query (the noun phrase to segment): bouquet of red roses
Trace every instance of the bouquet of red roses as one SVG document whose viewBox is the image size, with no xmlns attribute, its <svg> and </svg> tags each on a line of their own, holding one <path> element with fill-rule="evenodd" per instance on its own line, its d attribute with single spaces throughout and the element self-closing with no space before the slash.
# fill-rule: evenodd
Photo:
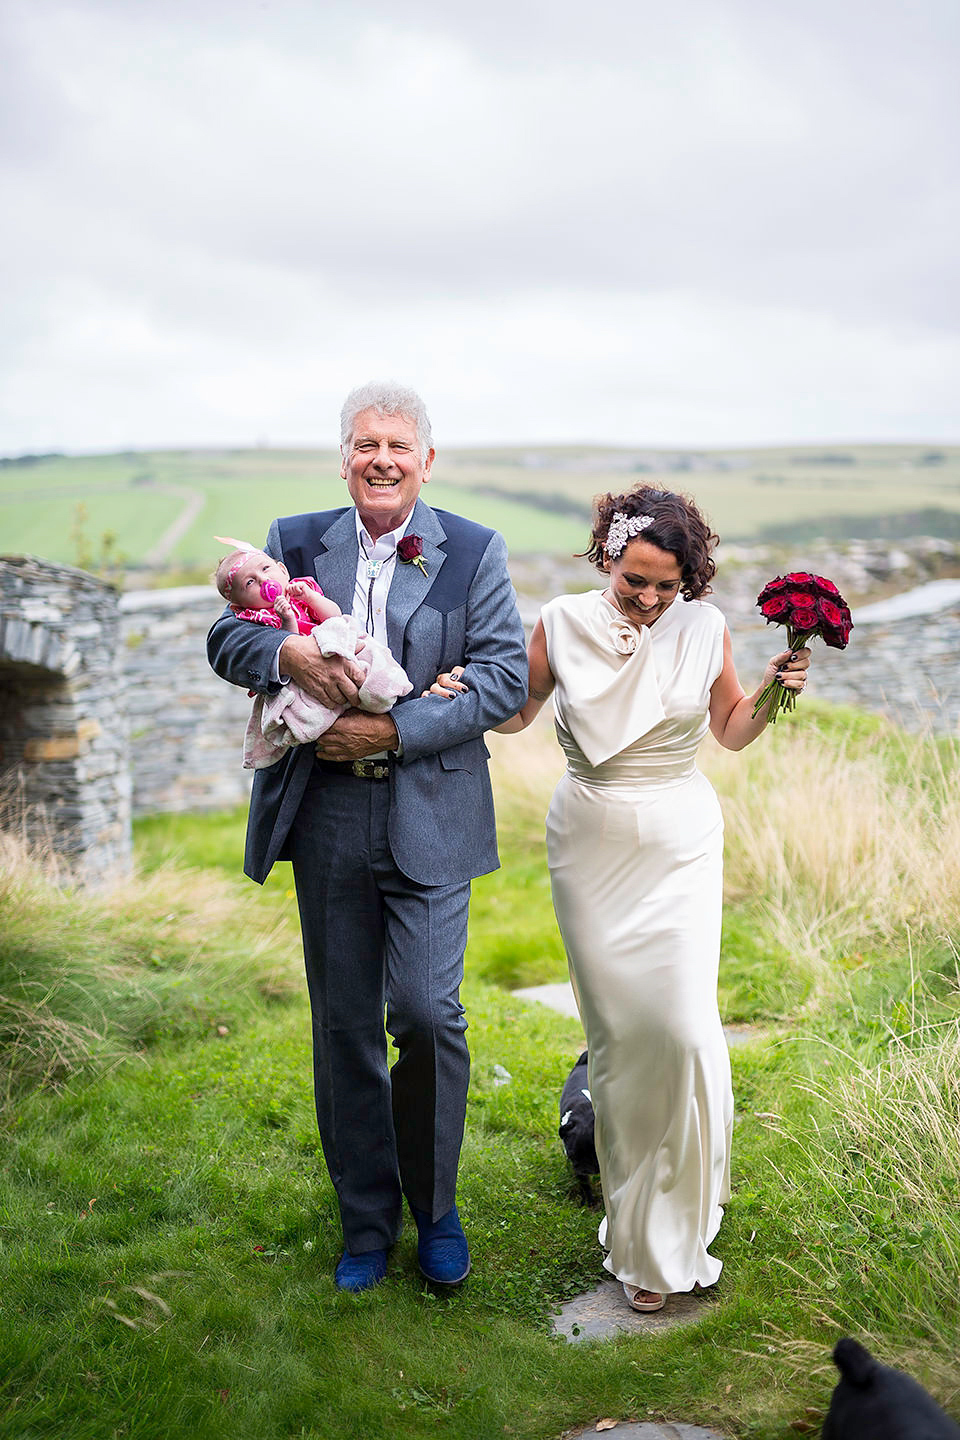
<svg viewBox="0 0 960 1440">
<path fill-rule="evenodd" d="M 790 650 L 794 651 L 806 645 L 811 638 L 819 635 L 829 647 L 843 649 L 847 645 L 853 625 L 850 611 L 835 584 L 826 578 L 807 572 L 793 572 L 775 578 L 764 587 L 756 602 L 767 623 L 784 624 L 787 628 L 787 643 Z M 769 701 L 768 722 L 775 722 L 779 711 L 794 709 L 796 702 L 796 693 L 786 688 L 776 677 L 762 691 L 752 712 L 754 719 Z"/>
</svg>

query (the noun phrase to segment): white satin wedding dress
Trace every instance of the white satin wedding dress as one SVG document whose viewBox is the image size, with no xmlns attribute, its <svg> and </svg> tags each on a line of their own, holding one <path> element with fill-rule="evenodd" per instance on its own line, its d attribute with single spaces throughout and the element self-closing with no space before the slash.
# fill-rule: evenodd
<svg viewBox="0 0 960 1440">
<path fill-rule="evenodd" d="M 624 1282 L 666 1294 L 715 1283 L 723 1263 L 708 1253 L 729 1195 L 729 1161 L 733 1108 L 729 1059 L 716 999 L 721 920 L 722 818 L 714 789 L 696 767 L 695 754 L 708 726 L 709 692 L 723 665 L 723 616 L 710 604 L 677 598 L 652 626 L 634 628 L 601 592 L 557 597 L 542 612 L 549 662 L 556 680 L 555 727 L 568 762 L 546 817 L 548 857 L 555 908 L 587 1037 L 589 1085 L 596 1114 L 596 1140 L 605 1209 L 599 1235 L 607 1269 Z"/>
</svg>

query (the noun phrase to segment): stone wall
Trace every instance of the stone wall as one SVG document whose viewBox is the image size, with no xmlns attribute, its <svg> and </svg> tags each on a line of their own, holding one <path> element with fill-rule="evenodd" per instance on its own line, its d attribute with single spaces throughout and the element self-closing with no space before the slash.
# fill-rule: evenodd
<svg viewBox="0 0 960 1440">
<path fill-rule="evenodd" d="M 124 678 L 120 661 L 118 592 L 85 572 L 27 557 L 0 557 L 0 679 L 4 699 L 0 711 L 0 786 L 7 824 L 14 823 L 31 841 L 50 849 L 84 878 L 97 879 L 129 870 L 131 862 L 131 780 Z"/>
<path fill-rule="evenodd" d="M 130 813 L 218 809 L 246 803 L 252 778 L 241 766 L 242 737 L 251 704 L 245 692 L 216 678 L 206 663 L 204 636 L 223 606 L 212 586 L 119 593 L 85 572 L 30 558 L 0 557 L 0 676 L 5 700 L 0 710 L 0 787 L 33 838 L 44 840 L 91 880 L 130 867 Z M 843 654 L 817 645 L 809 693 L 883 712 L 911 728 L 921 722 L 955 734 L 960 716 L 960 604 L 934 614 L 871 622 L 867 611 Z M 791 560 L 759 551 L 722 553 L 714 600 L 728 617 L 743 683 L 752 690 L 767 657 L 778 648 L 780 631 L 763 626 L 752 603 L 761 584 L 773 574 L 798 565 L 828 574 L 853 595 L 867 585 L 906 589 L 940 573 L 960 571 L 960 550 L 955 543 L 926 540 L 891 547 L 856 545 L 821 554 L 815 546 Z M 596 587 L 601 577 L 584 562 L 536 557 L 511 563 L 525 623 L 532 627 L 543 600 L 558 592 Z"/>
<path fill-rule="evenodd" d="M 206 633 L 224 606 L 213 586 L 130 592 L 119 598 L 126 710 L 129 716 L 134 813 L 220 809 L 247 802 L 252 775 L 241 768 L 242 740 L 251 705 L 246 692 L 219 679 L 208 667 L 205 650 Z"/>
<path fill-rule="evenodd" d="M 721 546 L 717 553 L 718 573 L 709 599 L 723 611 L 732 634 L 738 673 L 747 692 L 754 690 L 768 658 L 781 647 L 781 627 L 764 625 L 755 606 L 756 595 L 768 579 L 793 569 L 809 569 L 832 578 L 850 602 L 855 625 L 849 648 L 839 653 L 815 641 L 808 693 L 833 702 L 851 704 L 885 715 L 909 729 L 928 728 L 955 735 L 960 727 L 960 604 L 952 604 L 931 613 L 898 619 L 875 617 L 863 598 L 909 590 L 943 576 L 960 574 L 960 543 L 936 537 L 907 537 L 895 546 L 883 541 L 813 542 L 791 553 L 771 546 Z M 542 556 L 520 558 L 510 564 L 520 595 L 521 614 L 528 628 L 534 624 L 543 600 L 559 592 L 592 589 L 604 583 L 601 575 L 583 559 Z"/>
</svg>

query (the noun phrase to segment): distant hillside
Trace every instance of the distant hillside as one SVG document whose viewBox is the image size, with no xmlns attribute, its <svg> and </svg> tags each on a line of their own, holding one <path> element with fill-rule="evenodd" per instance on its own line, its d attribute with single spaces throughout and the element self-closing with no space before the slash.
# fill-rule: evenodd
<svg viewBox="0 0 960 1440">
<path fill-rule="evenodd" d="M 661 451 L 580 446 L 459 449 L 440 453 L 426 497 L 436 506 L 453 509 L 502 530 L 512 551 L 568 554 L 585 546 L 593 495 L 606 491 L 621 492 L 644 480 L 692 493 L 725 541 L 901 536 L 922 533 L 953 537 L 960 534 L 960 446 L 872 445 L 725 451 Z M 231 534 L 259 542 L 273 516 L 342 504 L 346 496 L 335 452 L 258 449 L 237 451 L 154 451 L 83 457 L 25 456 L 0 460 L 0 550 L 6 553 L 30 552 L 57 561 L 95 567 L 111 560 L 186 573 L 208 571 L 218 551 L 213 534 Z"/>
</svg>

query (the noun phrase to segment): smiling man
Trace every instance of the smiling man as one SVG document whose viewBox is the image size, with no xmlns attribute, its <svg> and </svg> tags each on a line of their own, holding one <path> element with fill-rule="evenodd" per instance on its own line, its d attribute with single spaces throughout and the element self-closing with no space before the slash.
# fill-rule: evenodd
<svg viewBox="0 0 960 1440">
<path fill-rule="evenodd" d="M 418 394 L 394 385 L 370 384 L 351 392 L 341 414 L 341 471 L 354 506 L 275 520 L 264 548 L 294 575 L 315 576 L 323 591 L 389 649 L 413 681 L 413 693 L 385 716 L 355 710 L 361 673 L 350 661 L 323 657 L 313 639 L 243 623 L 227 609 L 210 631 L 207 654 L 218 675 L 244 688 L 268 694 L 290 678 L 323 704 L 349 707 L 316 745 L 295 748 L 280 764 L 255 772 L 244 871 L 261 884 L 277 858 L 293 862 L 312 1012 L 316 1106 L 323 1151 L 339 1202 L 345 1247 L 336 1271 L 337 1288 L 358 1293 L 381 1282 L 401 1224 L 403 1195 L 416 1221 L 420 1269 L 434 1284 L 457 1285 L 468 1273 L 471 1260 L 454 1199 L 470 1069 L 460 995 L 471 879 L 497 867 L 495 826 L 483 733 L 519 710 L 526 698 L 527 670 L 523 635 L 500 534 L 447 512 L 430 509 L 420 497 L 434 461 L 429 419 Z M 469 689 L 451 701 L 422 696 L 438 673 L 463 664 Z M 388 1069 L 384 1014 L 398 1057 Z"/>
</svg>

